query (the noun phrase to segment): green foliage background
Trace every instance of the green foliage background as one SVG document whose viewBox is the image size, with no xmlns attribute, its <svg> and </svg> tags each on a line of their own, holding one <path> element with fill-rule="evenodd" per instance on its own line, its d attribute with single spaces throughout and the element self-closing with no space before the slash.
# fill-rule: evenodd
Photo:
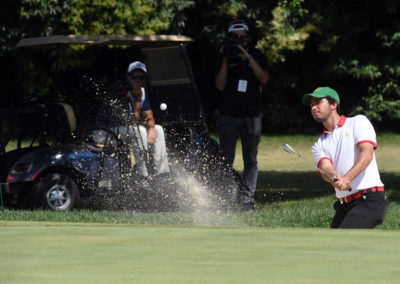
<svg viewBox="0 0 400 284">
<path fill-rule="evenodd" d="M 242 1 L 236 0 L 223 1 L 155 0 L 92 0 L 88 1 L 68 0 L 4 0 L 0 15 L 0 69 L 2 105 L 9 106 L 25 94 L 48 94 L 54 81 L 51 73 L 55 71 L 54 51 L 45 51 L 39 56 L 24 50 L 24 60 L 14 47 L 20 38 L 61 34 L 184 34 L 192 37 L 197 41 L 189 47 L 196 79 L 203 98 L 206 112 L 212 117 L 215 94 L 213 84 L 214 64 L 220 46 L 224 39 L 227 24 L 234 18 L 242 18 L 249 22 L 254 45 L 265 54 L 270 64 L 271 80 L 264 90 L 264 131 L 268 133 L 275 132 L 300 133 L 316 131 L 314 127 L 304 127 L 314 124 L 309 116 L 307 107 L 299 105 L 301 96 L 319 86 L 328 85 L 338 90 L 343 102 L 342 111 L 347 115 L 362 113 L 371 118 L 378 129 L 397 131 L 400 119 L 400 51 L 400 2 L 393 0 L 375 1 L 371 0 L 327 1 L 307 0 Z M 63 71 L 85 62 L 87 70 L 95 59 L 80 49 L 69 50 L 67 59 L 59 63 Z M 23 80 L 18 76 L 17 67 L 23 70 Z M 100 58 L 105 58 L 106 54 L 99 53 Z"/>
</svg>

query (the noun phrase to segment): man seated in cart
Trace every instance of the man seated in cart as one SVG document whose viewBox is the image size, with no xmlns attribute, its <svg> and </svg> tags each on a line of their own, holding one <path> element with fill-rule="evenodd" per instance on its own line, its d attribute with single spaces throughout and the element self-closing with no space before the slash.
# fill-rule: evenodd
<svg viewBox="0 0 400 284">
<path fill-rule="evenodd" d="M 168 157 L 166 151 L 166 146 L 163 127 L 156 124 L 150 104 L 148 92 L 146 86 L 148 85 L 147 78 L 147 69 L 145 64 L 139 61 L 134 61 L 128 67 L 126 77 L 126 81 L 119 81 L 111 92 L 111 98 L 106 107 L 101 109 L 100 116 L 104 127 L 111 130 L 124 142 L 131 145 L 135 160 L 135 166 L 139 179 L 139 184 L 144 187 L 148 187 L 148 176 L 154 172 L 157 176 L 169 173 Z"/>
</svg>

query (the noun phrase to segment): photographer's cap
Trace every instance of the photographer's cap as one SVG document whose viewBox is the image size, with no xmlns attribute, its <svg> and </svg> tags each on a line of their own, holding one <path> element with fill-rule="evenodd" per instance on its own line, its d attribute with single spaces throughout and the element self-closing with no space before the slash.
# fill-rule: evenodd
<svg viewBox="0 0 400 284">
<path fill-rule="evenodd" d="M 310 105 L 310 101 L 311 97 L 318 98 L 324 98 L 329 97 L 333 99 L 340 105 L 340 99 L 338 93 L 333 89 L 329 87 L 320 87 L 316 89 L 311 93 L 307 94 L 305 94 L 302 98 L 302 103 L 305 105 Z"/>
<path fill-rule="evenodd" d="M 146 73 L 147 73 L 147 69 L 145 64 L 139 61 L 137 61 L 130 63 L 130 64 L 128 68 L 127 73 L 129 73 L 136 69 L 140 69 Z"/>
<path fill-rule="evenodd" d="M 236 19 L 231 22 L 228 27 L 228 33 L 234 31 L 243 31 L 241 30 L 248 32 L 249 30 L 247 23 L 245 21 L 238 19 Z"/>
</svg>

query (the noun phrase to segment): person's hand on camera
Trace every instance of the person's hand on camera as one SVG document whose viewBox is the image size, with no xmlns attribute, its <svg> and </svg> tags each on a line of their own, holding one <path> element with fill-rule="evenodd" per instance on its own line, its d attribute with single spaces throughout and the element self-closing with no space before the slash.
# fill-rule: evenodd
<svg viewBox="0 0 400 284">
<path fill-rule="evenodd" d="M 241 44 L 237 44 L 239 45 L 235 45 L 240 49 L 241 53 L 240 51 L 239 55 L 242 59 L 243 60 L 248 60 L 250 57 L 250 55 L 244 47 Z"/>
</svg>

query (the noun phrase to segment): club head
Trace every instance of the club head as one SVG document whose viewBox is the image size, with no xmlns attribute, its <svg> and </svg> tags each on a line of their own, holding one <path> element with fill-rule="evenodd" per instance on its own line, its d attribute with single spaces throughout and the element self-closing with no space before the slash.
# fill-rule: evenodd
<svg viewBox="0 0 400 284">
<path fill-rule="evenodd" d="M 296 151 L 294 151 L 294 149 L 288 144 L 282 144 L 282 147 L 283 151 L 287 152 L 288 153 L 298 155 Z"/>
</svg>

